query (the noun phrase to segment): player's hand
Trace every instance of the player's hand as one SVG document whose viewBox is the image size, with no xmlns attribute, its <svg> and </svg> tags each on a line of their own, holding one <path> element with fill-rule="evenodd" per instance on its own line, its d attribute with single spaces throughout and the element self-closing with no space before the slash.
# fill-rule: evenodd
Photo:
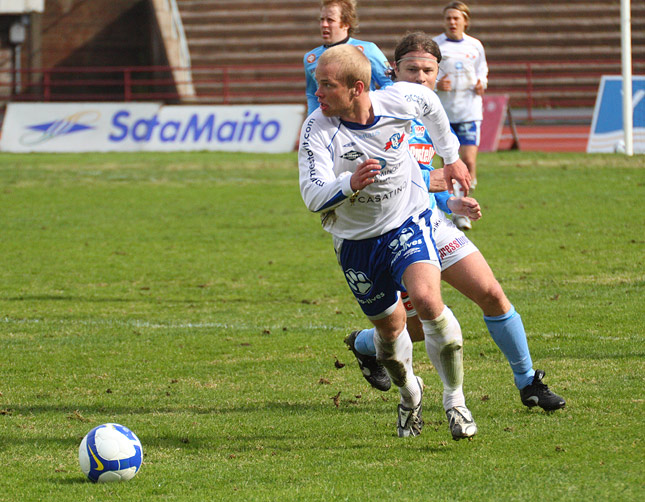
<svg viewBox="0 0 645 502">
<path fill-rule="evenodd" d="M 380 173 L 381 167 L 380 162 L 375 159 L 369 159 L 360 164 L 352 175 L 350 181 L 350 186 L 353 191 L 358 191 L 375 182 L 376 176 Z"/>
<path fill-rule="evenodd" d="M 474 221 L 479 220 L 482 216 L 480 205 L 476 199 L 469 197 L 451 197 L 446 203 L 453 213 L 465 216 Z"/>
<path fill-rule="evenodd" d="M 476 94 L 480 96 L 483 96 L 485 90 L 481 80 L 478 80 L 476 84 L 474 89 Z"/>
<path fill-rule="evenodd" d="M 429 192 L 433 193 L 447 191 L 447 186 L 442 169 L 436 169 L 430 172 L 430 183 Z"/>
<path fill-rule="evenodd" d="M 451 91 L 452 89 L 452 85 L 451 81 L 448 77 L 444 77 L 444 78 L 437 82 L 437 89 L 441 91 Z"/>
<path fill-rule="evenodd" d="M 447 184 L 447 188 L 450 193 L 454 193 L 453 186 L 454 182 L 458 182 L 460 186 L 464 196 L 468 194 L 471 184 L 471 177 L 467 168 L 463 161 L 460 159 L 456 159 L 458 160 L 451 164 L 445 164 L 443 169 L 444 173 L 444 178 Z"/>
</svg>

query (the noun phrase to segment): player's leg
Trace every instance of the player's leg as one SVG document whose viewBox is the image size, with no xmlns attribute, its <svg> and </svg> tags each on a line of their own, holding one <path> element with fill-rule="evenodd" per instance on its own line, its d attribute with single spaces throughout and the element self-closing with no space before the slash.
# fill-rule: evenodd
<svg viewBox="0 0 645 502">
<path fill-rule="evenodd" d="M 564 400 L 547 389 L 540 379 L 534 383 L 536 372 L 533 368 L 526 334 L 521 317 L 511 304 L 482 254 L 476 251 L 460 259 L 442 272 L 442 279 L 477 304 L 482 310 L 489 333 L 507 359 L 513 373 L 515 384 L 520 391 L 523 403 L 528 406 L 539 405 L 545 409 L 557 409 L 564 406 Z"/>
<path fill-rule="evenodd" d="M 387 261 L 387 248 L 392 239 L 397 239 L 397 233 L 394 231 L 380 238 L 361 241 L 344 241 L 337 250 L 337 255 L 349 286 L 364 313 L 375 327 L 374 340 L 377 361 L 384 366 L 390 378 L 399 388 L 401 400 L 398 410 L 399 422 L 397 428 L 400 436 L 411 436 L 418 435 L 422 426 L 421 412 L 422 384 L 414 374 L 412 363 L 412 343 L 405 327 L 405 310 L 399 299 L 398 287 L 388 270 Z"/>
<path fill-rule="evenodd" d="M 471 437 L 477 432 L 476 425 L 469 410 L 467 409 L 463 392 L 463 338 L 459 324 L 449 308 L 443 304 L 440 292 L 440 269 L 427 263 L 416 263 L 409 266 L 403 275 L 403 280 L 421 321 L 423 328 L 427 353 L 443 383 L 443 405 L 447 415 L 452 435 L 455 440 Z"/>
<path fill-rule="evenodd" d="M 389 390 L 391 386 L 391 381 L 385 369 L 376 359 L 376 348 L 374 342 L 374 336 L 375 328 L 352 331 L 344 340 L 348 347 L 354 354 L 363 375 L 370 385 L 378 390 L 385 391 Z M 402 302 L 406 310 L 407 318 L 406 326 L 412 342 L 424 341 L 425 337 L 422 324 L 406 292 L 402 294 Z"/>
<path fill-rule="evenodd" d="M 467 167 L 472 179 L 471 186 L 472 190 L 476 187 L 477 181 L 477 160 L 478 146 L 474 144 L 461 144 L 459 151 L 460 157 Z"/>
<path fill-rule="evenodd" d="M 414 375 L 412 364 L 412 343 L 405 327 L 405 311 L 399 301 L 394 311 L 387 317 L 380 319 L 370 319 L 375 327 L 374 340 L 378 362 L 384 366 L 392 382 L 399 387 L 401 398 L 397 411 L 398 415 L 397 432 L 400 437 L 415 436 L 419 434 L 423 425 L 422 414 L 422 402 L 423 384 L 422 380 Z"/>
<path fill-rule="evenodd" d="M 460 147 L 459 151 L 460 157 L 467 167 L 471 177 L 471 190 L 475 190 L 477 183 L 477 155 L 481 134 L 481 121 L 474 121 L 456 124 L 452 124 L 454 130 L 458 137 L 460 143 Z M 464 230 L 468 230 L 472 228 L 472 223 L 468 217 L 460 215 L 453 215 L 453 220 L 459 229 Z M 459 196 L 462 194 L 455 194 Z"/>
</svg>

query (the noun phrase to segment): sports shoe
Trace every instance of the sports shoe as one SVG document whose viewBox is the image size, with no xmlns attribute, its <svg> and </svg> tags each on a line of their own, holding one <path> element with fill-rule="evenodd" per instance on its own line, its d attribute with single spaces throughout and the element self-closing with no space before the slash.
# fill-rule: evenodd
<svg viewBox="0 0 645 502">
<path fill-rule="evenodd" d="M 421 399 L 416 407 L 411 409 L 399 404 L 397 410 L 398 415 L 397 426 L 398 437 L 414 437 L 420 435 L 424 423 L 422 417 L 423 384 L 422 378 L 416 377 L 421 390 Z"/>
<path fill-rule="evenodd" d="M 467 217 L 462 215 L 454 215 L 453 220 L 453 221 L 458 228 L 463 231 L 465 230 L 469 230 L 473 227 L 472 226 L 471 220 Z"/>
<path fill-rule="evenodd" d="M 454 440 L 459 440 L 465 438 L 472 438 L 477 432 L 477 427 L 469 410 L 464 406 L 456 406 L 446 411 L 446 415 L 449 421 L 449 425 L 453 439 Z"/>
<path fill-rule="evenodd" d="M 355 356 L 362 373 L 365 378 L 371 386 L 381 391 L 388 391 L 391 387 L 391 380 L 385 368 L 377 361 L 375 356 L 366 355 L 362 354 L 355 349 L 355 341 L 357 336 L 361 330 L 351 332 L 344 341 Z"/>
<path fill-rule="evenodd" d="M 542 370 L 536 370 L 532 383 L 520 390 L 520 396 L 523 404 L 528 407 L 540 406 L 546 411 L 551 411 L 564 408 L 566 404 L 564 399 L 550 391 L 547 385 L 541 382 L 546 373 Z"/>
</svg>

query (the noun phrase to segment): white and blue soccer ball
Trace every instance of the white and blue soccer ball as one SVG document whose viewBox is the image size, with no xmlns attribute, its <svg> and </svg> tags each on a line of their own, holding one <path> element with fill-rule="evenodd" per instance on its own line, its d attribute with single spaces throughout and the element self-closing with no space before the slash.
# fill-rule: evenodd
<svg viewBox="0 0 645 502">
<path fill-rule="evenodd" d="M 131 430 L 124 426 L 113 423 L 107 423 L 93 428 L 83 439 L 79 447 L 79 461 L 81 469 L 88 478 L 95 482 L 127 481 L 133 478 L 140 469 L 143 454 L 141 442 Z"/>
</svg>

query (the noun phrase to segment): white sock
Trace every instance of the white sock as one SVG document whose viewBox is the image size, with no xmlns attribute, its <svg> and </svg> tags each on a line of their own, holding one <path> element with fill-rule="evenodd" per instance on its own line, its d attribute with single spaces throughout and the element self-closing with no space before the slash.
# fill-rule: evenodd
<svg viewBox="0 0 645 502">
<path fill-rule="evenodd" d="M 413 408 L 417 406 L 421 399 L 421 391 L 412 367 L 412 360 L 413 346 L 406 327 L 403 331 L 394 342 L 386 342 L 381 337 L 377 329 L 375 331 L 374 338 L 377 359 L 386 369 L 393 383 L 398 386 L 401 396 L 401 404 L 407 408 Z"/>
<path fill-rule="evenodd" d="M 444 410 L 457 406 L 465 406 L 465 397 L 463 393 L 463 339 L 459 323 L 450 309 L 446 306 L 440 316 L 433 320 L 422 320 L 425 339 L 426 350 L 444 385 L 443 398 Z"/>
</svg>

